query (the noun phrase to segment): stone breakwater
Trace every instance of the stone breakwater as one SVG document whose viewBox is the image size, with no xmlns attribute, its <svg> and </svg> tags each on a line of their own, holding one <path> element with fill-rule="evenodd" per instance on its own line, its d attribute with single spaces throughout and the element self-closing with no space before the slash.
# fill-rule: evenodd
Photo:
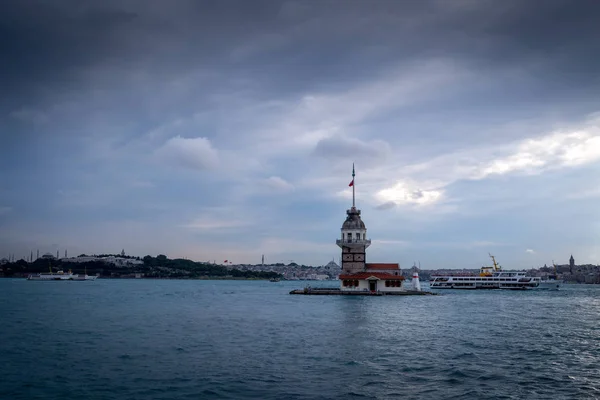
<svg viewBox="0 0 600 400">
<path fill-rule="evenodd" d="M 396 296 L 419 295 L 437 295 L 437 293 L 430 292 L 424 291 L 418 291 L 410 290 L 399 292 L 385 292 L 377 291 L 373 292 L 369 291 L 343 291 L 338 288 L 306 288 L 302 289 L 298 289 L 290 291 L 289 294 L 306 295 L 338 295 L 361 296 L 383 296 L 392 295 Z"/>
</svg>

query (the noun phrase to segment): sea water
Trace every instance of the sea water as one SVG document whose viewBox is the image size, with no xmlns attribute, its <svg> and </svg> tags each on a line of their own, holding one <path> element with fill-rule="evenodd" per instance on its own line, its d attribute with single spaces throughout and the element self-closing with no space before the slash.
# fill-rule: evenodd
<svg viewBox="0 0 600 400">
<path fill-rule="evenodd" d="M 420 399 L 478 398 L 495 399 L 577 399 L 600 398 L 600 286 L 566 285 L 559 291 L 441 291 L 439 296 L 376 297 L 318 296 L 291 296 L 288 291 L 315 282 L 295 282 L 176 280 L 97 280 L 93 282 L 36 282 L 19 279 L 0 279 L 0 399 L 311 399 L 386 398 Z"/>
</svg>

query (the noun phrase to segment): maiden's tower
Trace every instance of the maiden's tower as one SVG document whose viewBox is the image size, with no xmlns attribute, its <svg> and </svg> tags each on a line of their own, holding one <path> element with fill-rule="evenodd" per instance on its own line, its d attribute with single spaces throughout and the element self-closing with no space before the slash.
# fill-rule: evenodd
<svg viewBox="0 0 600 400">
<path fill-rule="evenodd" d="M 377 296 L 384 295 L 422 295 L 433 294 L 419 289 L 412 290 L 405 288 L 403 284 L 404 280 L 398 263 L 367 263 L 367 256 L 366 251 L 372 242 L 367 237 L 367 229 L 361 217 L 361 210 L 356 207 L 355 178 L 355 170 L 353 164 L 352 175 L 352 180 L 349 185 L 352 189 L 352 207 L 346 210 L 346 218 L 341 227 L 341 236 L 336 240 L 336 244 L 341 248 L 341 272 L 339 276 L 340 288 L 313 288 L 307 287 L 302 290 L 292 290 L 289 294 L 324 295 L 373 295 Z"/>
<path fill-rule="evenodd" d="M 404 278 L 401 274 L 401 270 L 398 263 L 367 263 L 366 250 L 372 242 L 366 236 L 367 229 L 361 217 L 361 211 L 356 208 L 355 183 L 355 170 L 353 164 L 352 179 L 349 185 L 352 189 L 352 207 L 346 211 L 347 216 L 341 227 L 341 238 L 336 240 L 336 244 L 342 249 L 341 262 L 341 273 L 339 277 L 342 291 L 394 292 L 404 290 L 402 283 Z"/>
</svg>

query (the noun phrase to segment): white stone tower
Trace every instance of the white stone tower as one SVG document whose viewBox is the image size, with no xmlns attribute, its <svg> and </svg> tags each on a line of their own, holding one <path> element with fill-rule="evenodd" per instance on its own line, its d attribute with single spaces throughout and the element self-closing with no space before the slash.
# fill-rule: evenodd
<svg viewBox="0 0 600 400">
<path fill-rule="evenodd" d="M 352 274 L 365 271 L 366 263 L 366 249 L 372 242 L 366 238 L 366 227 L 360 216 L 361 212 L 355 205 L 355 172 L 353 163 L 352 180 L 348 186 L 352 186 L 353 193 L 351 209 L 347 210 L 347 216 L 341 228 L 341 238 L 336 240 L 336 244 L 342 249 L 341 264 L 342 274 Z"/>
</svg>

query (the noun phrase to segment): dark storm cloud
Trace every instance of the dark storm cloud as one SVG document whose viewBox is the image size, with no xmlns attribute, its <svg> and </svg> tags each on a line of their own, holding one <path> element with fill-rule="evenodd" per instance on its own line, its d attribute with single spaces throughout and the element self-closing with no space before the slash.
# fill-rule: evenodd
<svg viewBox="0 0 600 400">
<path fill-rule="evenodd" d="M 547 0 L 526 2 L 518 1 L 426 1 L 420 2 L 358 1 L 288 2 L 271 1 L 184 1 L 82 2 L 4 1 L 0 6 L 1 55 L 4 61 L 0 65 L 3 86 L 13 95 L 41 95 L 56 88 L 76 86 L 83 70 L 99 66 L 116 66 L 123 69 L 139 69 L 153 73 L 176 73 L 200 67 L 216 67 L 250 77 L 270 86 L 283 85 L 283 89 L 296 90 L 302 85 L 320 85 L 323 78 L 333 78 L 330 85 L 370 73 L 375 64 L 395 63 L 413 57 L 444 55 L 471 59 L 484 63 L 512 63 L 531 58 L 552 59 L 563 73 L 566 68 L 573 76 L 591 74 L 599 61 L 593 55 L 598 48 L 600 2 L 594 1 Z"/>
<path fill-rule="evenodd" d="M 260 3 L 253 3 L 257 7 L 248 7 L 247 1 L 236 4 L 235 12 L 220 2 L 201 2 L 179 1 L 175 3 L 155 2 L 77 2 L 9 1 L 0 3 L 0 51 L 3 61 L 0 65 L 3 88 L 13 96 L 3 96 L 5 104 L 47 99 L 57 95 L 55 91 L 76 90 L 82 83 L 89 84 L 89 70 L 114 68 L 114 80 L 122 80 L 124 71 L 141 71 L 156 77 L 179 73 L 190 69 L 212 67 L 240 38 L 240 29 L 247 29 L 251 35 L 254 29 L 252 18 L 263 21 L 264 17 L 253 11 L 261 9 Z"/>
<path fill-rule="evenodd" d="M 3 2 L 0 6 L 1 23 L 0 28 L 2 39 L 0 46 L 0 53 L 5 61 L 0 65 L 4 87 L 9 89 L 13 95 L 23 91 L 25 95 L 37 94 L 30 89 L 37 88 L 43 91 L 45 85 L 69 84 L 77 68 L 93 65 L 103 59 L 107 53 L 118 51 L 117 44 L 111 36 L 112 32 L 135 18 L 135 14 L 108 10 L 99 10 L 94 13 L 82 12 L 65 7 L 59 7 L 48 2 Z M 3 97 L 5 101 L 18 101 L 19 99 Z"/>
<path fill-rule="evenodd" d="M 594 96 L 600 83 L 597 72 L 600 62 L 597 57 L 599 30 L 596 23 L 600 2 L 552 0 L 535 2 L 507 1 L 332 1 L 310 2 L 274 1 L 102 1 L 3 1 L 0 5 L 0 80 L 0 129 L 15 137 L 35 136 L 45 132 L 76 132 L 93 127 L 102 132 L 123 131 L 121 142 L 174 120 L 202 111 L 220 109 L 245 96 L 253 101 L 297 99 L 299 95 L 316 91 L 340 91 L 359 82 L 381 78 L 387 69 L 436 57 L 452 58 L 492 77 L 496 71 L 506 68 L 524 71 L 528 78 L 504 85 L 506 93 L 487 97 L 491 107 L 498 107 L 512 102 L 511 96 L 557 98 Z M 208 125 L 202 135 L 209 137 L 214 130 Z M 480 102 L 467 94 L 465 101 Z"/>
<path fill-rule="evenodd" d="M 600 2 L 557 0 L 533 1 L 353 1 L 175 1 L 56 1 L 0 1 L 0 129 L 13 138 L 32 137 L 43 133 L 74 132 L 95 128 L 101 132 L 119 132 L 123 141 L 174 120 L 202 111 L 233 107 L 234 100 L 246 97 L 252 101 L 297 99 L 299 94 L 347 90 L 358 82 L 380 79 L 389 68 L 437 57 L 453 58 L 493 80 L 496 72 L 508 68 L 526 74 L 525 79 L 498 83 L 504 89 L 485 96 L 488 106 L 495 108 L 512 103 L 514 98 L 595 98 L 599 86 L 598 25 Z M 466 92 L 463 99 L 453 92 L 455 103 L 466 109 L 482 100 Z M 208 137 L 213 130 L 209 123 L 201 134 Z M 412 117 L 396 114 L 404 120 Z"/>
</svg>

